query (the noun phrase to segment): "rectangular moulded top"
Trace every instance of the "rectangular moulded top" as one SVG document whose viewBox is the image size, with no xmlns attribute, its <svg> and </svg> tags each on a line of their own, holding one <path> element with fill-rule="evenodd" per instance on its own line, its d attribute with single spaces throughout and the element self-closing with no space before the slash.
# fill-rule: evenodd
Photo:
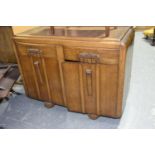
<svg viewBox="0 0 155 155">
<path fill-rule="evenodd" d="M 103 26 L 39 26 L 36 27 L 29 30 L 15 35 L 22 37 L 20 36 L 38 37 L 56 38 L 69 39 L 84 39 L 88 40 L 90 39 L 94 40 L 111 41 L 121 41 L 121 40 L 129 30 L 132 27 L 126 26 L 109 26 L 111 27 Z"/>
</svg>

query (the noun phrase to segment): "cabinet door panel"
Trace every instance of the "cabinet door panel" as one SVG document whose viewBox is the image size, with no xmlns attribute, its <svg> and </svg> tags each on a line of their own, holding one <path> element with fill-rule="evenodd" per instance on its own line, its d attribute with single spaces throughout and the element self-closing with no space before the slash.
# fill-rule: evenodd
<svg viewBox="0 0 155 155">
<path fill-rule="evenodd" d="M 31 97 L 32 98 L 37 99 L 39 97 L 37 92 L 37 88 L 35 82 L 34 75 L 32 70 L 32 66 L 33 64 L 31 63 L 31 59 L 29 57 L 25 56 L 20 56 L 20 60 L 19 58 L 21 66 L 23 75 L 24 77 L 23 76 L 26 85 L 27 95 Z"/>
<path fill-rule="evenodd" d="M 44 101 L 52 101 L 58 104 L 63 105 L 63 97 L 62 93 L 61 82 L 59 72 L 59 65 L 57 59 L 56 49 L 55 46 L 51 45 L 47 45 L 41 44 L 42 45 L 36 44 L 27 44 L 25 43 L 21 44 L 17 44 L 18 53 L 21 58 L 20 59 L 21 62 L 24 63 L 22 59 L 23 57 L 27 58 L 28 66 L 29 64 L 29 72 L 25 72 L 26 65 L 22 65 L 22 70 L 24 71 L 22 72 L 26 74 L 26 77 L 31 75 L 30 81 L 26 78 L 25 77 L 26 85 L 28 85 L 27 94 L 31 97 L 35 95 L 31 95 L 31 90 L 32 92 L 35 88 L 36 95 L 37 93 L 36 99 L 38 99 Z M 33 86 L 32 84 L 33 81 Z"/>
<path fill-rule="evenodd" d="M 64 104 L 62 90 L 60 77 L 59 66 L 58 61 L 56 59 L 48 58 L 44 58 L 45 66 L 48 82 L 49 87 L 52 100 L 54 102 L 58 104 L 62 105 Z"/>
<path fill-rule="evenodd" d="M 34 76 L 36 76 L 38 88 L 39 88 L 39 99 L 45 101 L 50 101 L 48 92 L 47 85 L 45 77 L 45 73 L 44 75 L 45 71 L 44 70 L 45 68 L 43 67 L 42 58 L 38 57 L 32 57 L 34 70 L 35 74 Z"/>
<path fill-rule="evenodd" d="M 115 116 L 117 100 L 117 86 L 118 76 L 117 71 L 118 73 L 118 69 L 117 65 L 99 65 L 100 77 L 100 83 L 99 85 L 100 89 L 99 93 L 100 91 L 100 113 L 101 115 L 110 116 Z"/>
<path fill-rule="evenodd" d="M 80 79 L 79 70 L 79 65 L 80 64 L 76 63 L 64 62 L 66 63 L 62 63 L 63 74 L 65 87 L 65 93 L 66 97 L 67 105 L 69 109 L 69 110 L 73 111 L 82 112 L 81 100 L 80 93 L 80 81 L 79 77 Z"/>
<path fill-rule="evenodd" d="M 96 66 L 91 64 L 86 64 L 82 63 L 80 64 L 78 63 L 66 62 L 62 64 L 64 80 L 65 88 L 65 90 L 67 105 L 71 111 L 74 111 L 88 113 L 96 114 L 96 85 L 95 87 L 96 81 L 96 72 L 95 70 Z"/>
</svg>

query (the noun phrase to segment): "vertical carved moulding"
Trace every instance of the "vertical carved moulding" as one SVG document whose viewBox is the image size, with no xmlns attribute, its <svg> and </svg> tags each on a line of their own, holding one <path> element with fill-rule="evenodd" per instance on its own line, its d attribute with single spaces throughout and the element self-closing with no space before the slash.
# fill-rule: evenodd
<svg viewBox="0 0 155 155">
<path fill-rule="evenodd" d="M 64 55 L 63 50 L 63 46 L 61 46 L 57 45 L 56 48 L 57 54 L 57 58 L 59 66 L 60 75 L 62 90 L 63 98 L 65 106 L 67 106 L 66 99 L 65 88 L 63 75 L 62 66 L 62 62 L 64 62 Z"/>
</svg>

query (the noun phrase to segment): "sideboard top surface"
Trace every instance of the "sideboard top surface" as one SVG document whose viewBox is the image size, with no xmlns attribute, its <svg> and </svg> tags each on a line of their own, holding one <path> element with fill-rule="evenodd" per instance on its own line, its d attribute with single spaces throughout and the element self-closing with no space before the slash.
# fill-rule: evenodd
<svg viewBox="0 0 155 155">
<path fill-rule="evenodd" d="M 105 26 L 93 26 L 95 27 L 89 26 L 68 26 L 66 29 L 66 26 L 54 26 L 54 33 L 51 33 L 51 27 L 47 26 L 40 26 L 42 27 L 37 27 L 19 34 L 16 34 L 17 38 L 19 35 L 19 37 L 23 36 L 35 37 L 54 38 L 56 37 L 58 40 L 58 38 L 69 39 L 90 39 L 94 39 L 107 41 L 111 40 L 112 41 L 120 41 L 128 31 L 128 30 L 132 28 L 128 26 L 119 26 L 115 28 L 112 28 L 111 26 L 109 34 L 106 38 L 104 35 L 105 31 Z M 64 32 L 66 31 L 67 33 Z"/>
</svg>

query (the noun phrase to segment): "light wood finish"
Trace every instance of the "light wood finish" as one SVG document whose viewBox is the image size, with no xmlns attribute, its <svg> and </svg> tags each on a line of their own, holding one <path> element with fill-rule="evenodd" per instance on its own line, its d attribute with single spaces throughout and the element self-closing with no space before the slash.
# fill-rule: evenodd
<svg viewBox="0 0 155 155">
<path fill-rule="evenodd" d="M 97 111 L 97 115 L 100 115 L 100 78 L 96 78 L 96 101 Z M 96 64 L 96 77 L 100 77 L 100 75 L 99 64 Z"/>
<path fill-rule="evenodd" d="M 16 63 L 15 51 L 13 45 L 13 34 L 12 27 L 10 26 L 0 26 L 0 62 L 9 63 Z"/>
<path fill-rule="evenodd" d="M 58 46 L 56 47 L 57 49 L 57 58 L 59 70 L 60 76 L 61 86 L 62 90 L 63 100 L 65 107 L 67 105 L 66 100 L 65 90 L 64 81 L 62 68 L 61 64 L 63 63 L 64 59 L 63 49 L 62 46 Z"/>
<path fill-rule="evenodd" d="M 15 36 L 14 38 L 17 49 L 16 53 L 26 87 L 27 95 L 33 98 L 47 102 L 66 106 L 71 111 L 85 113 L 89 114 L 89 118 L 95 119 L 99 116 L 105 116 L 117 118 L 121 116 L 122 112 L 122 102 L 124 82 L 125 59 L 127 50 L 133 39 L 134 33 L 132 27 L 119 27 L 115 28 L 111 27 L 107 37 L 102 38 L 101 35 L 105 35 L 106 31 L 102 31 L 101 27 L 69 27 L 51 27 L 49 31 L 52 36 L 43 36 L 43 31 L 48 32 L 46 28 L 37 34 L 32 32 L 32 35 Z M 72 31 L 73 36 L 69 33 Z M 63 30 L 67 31 L 64 34 Z M 96 38 L 91 36 L 96 35 Z M 101 28 L 100 32 L 97 31 Z"/>
<path fill-rule="evenodd" d="M 54 46 L 47 46 L 43 44 L 42 45 L 34 44 L 19 44 L 17 47 L 18 51 L 22 51 L 19 54 L 19 62 L 21 65 L 24 80 L 30 91 L 34 90 L 32 94 L 32 92 L 28 93 L 30 97 L 37 99 L 39 98 L 40 100 L 47 101 L 52 101 L 60 104 L 61 106 L 63 103 L 63 98 L 60 80 L 60 76 L 57 58 L 57 54 L 56 47 Z M 31 73 L 27 74 L 25 74 L 29 72 Z M 30 84 L 31 86 L 28 85 Z"/>
<path fill-rule="evenodd" d="M 85 104 L 84 100 L 84 96 L 83 87 L 83 83 L 82 78 L 78 79 L 80 80 L 80 88 L 81 92 L 80 90 L 81 102 L 82 112 L 85 113 L 85 106 L 84 102 Z M 83 76 L 82 71 L 82 64 L 79 64 L 79 76 L 82 77 Z"/>
</svg>

